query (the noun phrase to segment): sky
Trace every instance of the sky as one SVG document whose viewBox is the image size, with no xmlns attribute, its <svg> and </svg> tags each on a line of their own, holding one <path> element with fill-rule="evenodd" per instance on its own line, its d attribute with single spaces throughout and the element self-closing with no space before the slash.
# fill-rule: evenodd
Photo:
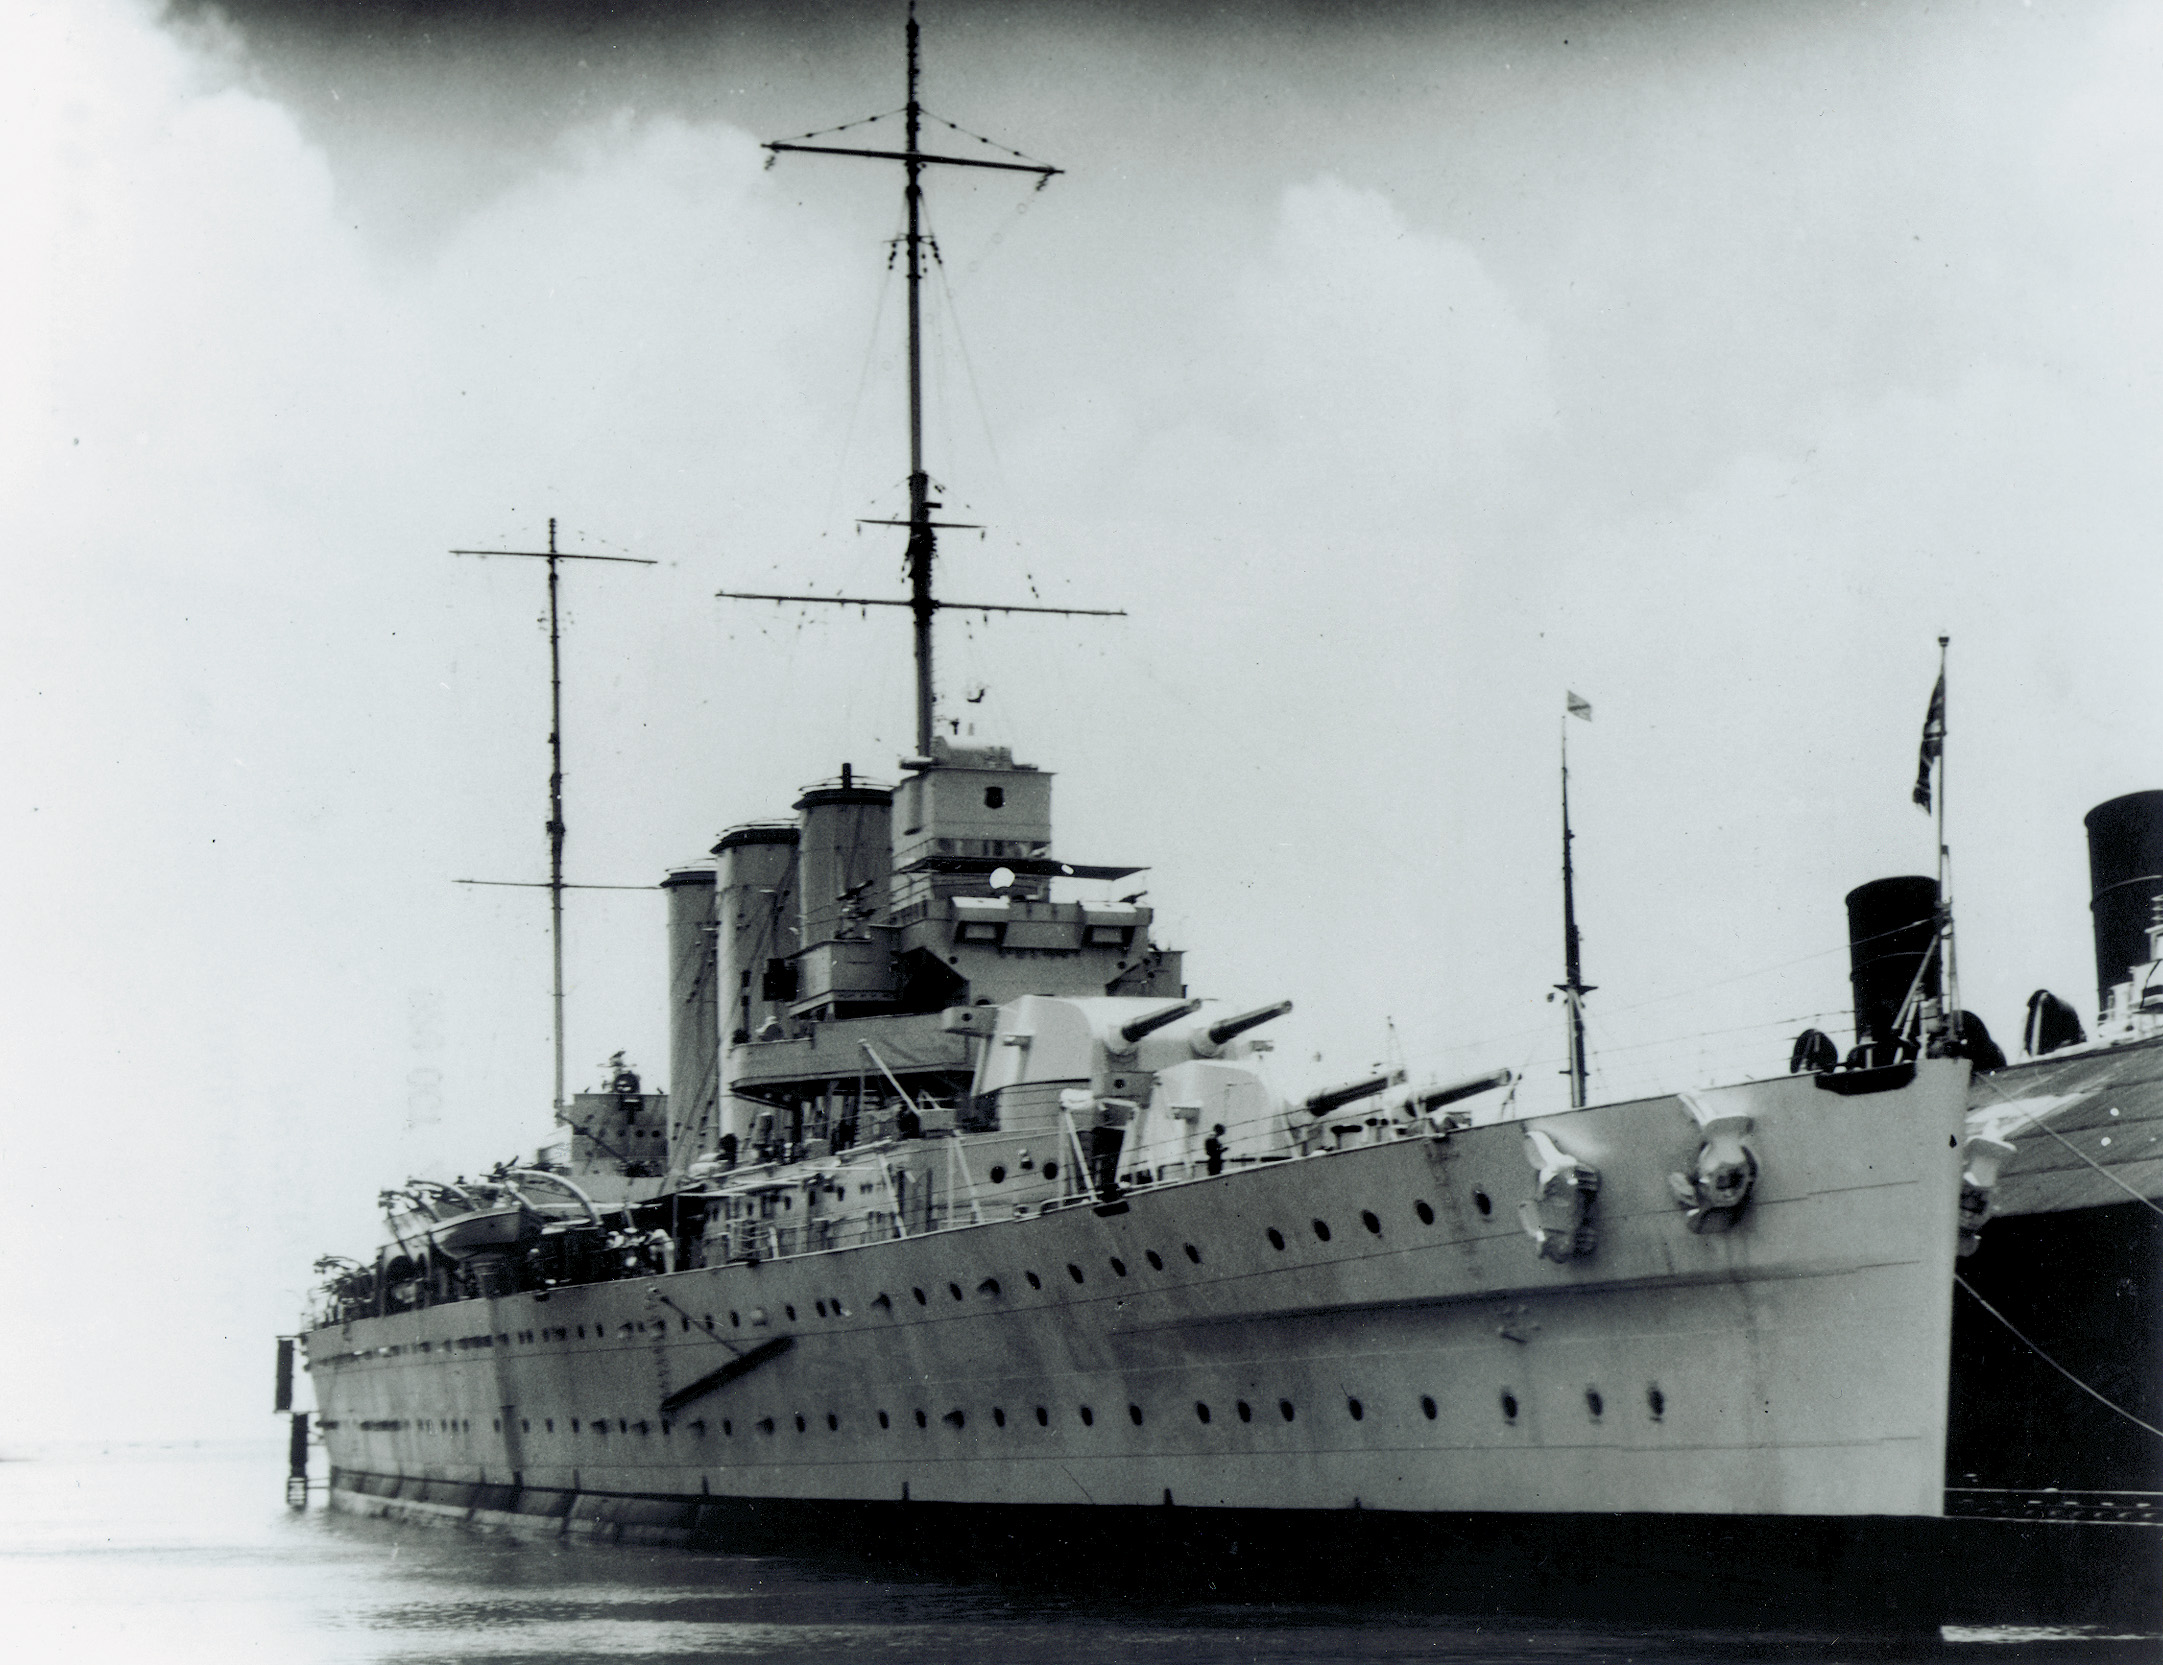
<svg viewBox="0 0 2163 1665">
<path fill-rule="evenodd" d="M 2153 683 L 2163 500 L 2163 13 L 2135 4 L 1025 6 L 922 1 L 927 139 L 989 157 L 978 136 L 1067 170 L 1052 181 L 948 169 L 932 178 L 927 454 L 951 519 L 938 582 L 950 599 L 1125 608 L 1124 620 L 940 620 L 941 715 L 1054 771 L 1058 854 L 1135 865 L 1195 992 L 1242 1006 L 1291 997 L 1273 1067 L 1297 1091 L 1398 1063 L 1421 1081 L 1511 1067 L 1527 1108 L 1563 1102 L 1557 752 L 1566 689 L 1595 708 L 1568 736 L 1596 1097 L 1779 1071 L 1801 1026 L 1848 1029 L 1843 893 L 1932 863 L 1931 823 L 1908 799 L 1941 636 L 1950 637 L 1947 806 L 1964 1000 L 2011 1047 L 2032 988 L 2093 1003 L 2083 812 L 2163 781 Z M 454 883 L 546 878 L 546 641 L 538 564 L 448 553 L 543 545 L 654 560 L 564 575 L 569 877 L 644 886 L 848 763 L 883 780 L 912 744 L 906 615 L 721 602 L 719 588 L 903 594 L 900 535 L 855 523 L 904 509 L 897 180 L 874 163 L 763 154 L 758 144 L 889 112 L 856 139 L 895 141 L 901 6 L 23 3 L 0 16 L 1 465 L 15 603 L 0 614 L 9 1240 L 7 1391 L 25 1436 L 222 1436 L 262 1425 L 274 1334 L 294 1328 L 317 1253 L 366 1251 L 382 1186 L 490 1165 L 549 1134 L 547 907 L 537 892 Z M 567 947 L 573 1086 L 619 1047 L 665 1085 L 664 915 L 658 891 L 575 894 Z M 114 1306 L 151 1379 L 89 1345 Z"/>
</svg>

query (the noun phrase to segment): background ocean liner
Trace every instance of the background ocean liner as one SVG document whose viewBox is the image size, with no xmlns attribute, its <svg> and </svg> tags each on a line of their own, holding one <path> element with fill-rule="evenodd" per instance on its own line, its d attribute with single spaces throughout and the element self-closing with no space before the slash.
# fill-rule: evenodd
<svg viewBox="0 0 2163 1665">
<path fill-rule="evenodd" d="M 716 846 L 717 867 L 671 874 L 675 1109 L 626 1070 L 571 1106 L 571 1161 L 389 1195 L 393 1239 L 370 1265 L 340 1267 L 307 1350 L 342 1504 L 674 1540 L 732 1533 L 763 1519 L 877 1530 L 900 1508 L 917 1540 L 981 1534 L 1184 1546 L 1206 1566 L 1296 1543 L 1309 1569 L 1351 1566 L 1504 1602 L 1671 1603 L 1643 1572 L 1687 1573 L 1694 1598 L 1930 1621 L 1961 1599 L 1952 1577 L 1994 1553 L 1988 1584 L 2027 1609 L 2096 1595 L 2002 1521 L 1940 1522 L 1967 1063 L 1939 1055 L 1473 1127 L 1446 1104 L 1495 1080 L 1403 1098 L 1386 1075 L 1286 1106 L 1253 1065 L 1271 1006 L 1210 1022 L 1139 905 L 1061 901 L 1053 881 L 1122 876 L 1051 855 L 1048 774 L 932 732 L 933 513 L 913 374 L 908 552 L 918 649 L 918 751 L 895 790 L 843 775 L 804 793 L 797 824 L 739 827 Z M 906 205 L 912 372 L 920 257 L 919 149 L 912 20 Z"/>
</svg>

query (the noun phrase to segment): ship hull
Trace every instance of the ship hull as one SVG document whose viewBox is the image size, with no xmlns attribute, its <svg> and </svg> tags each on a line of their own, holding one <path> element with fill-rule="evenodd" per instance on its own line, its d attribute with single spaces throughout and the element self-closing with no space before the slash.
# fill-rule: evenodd
<svg viewBox="0 0 2163 1665">
<path fill-rule="evenodd" d="M 1946 1624 L 2156 1629 L 2163 1616 L 2163 1530 L 2063 1521 L 1856 1517 L 1478 1513 L 1148 1507 L 815 1501 L 600 1493 L 334 1471 L 331 1506 L 357 1514 L 588 1543 L 663 1546 L 722 1554 L 795 1555 L 872 1574 L 910 1573 L 1023 1586 L 1044 1594 L 1114 1591 L 1139 1598 L 1360 1602 L 1424 1610 L 1661 1625 L 1778 1626 L 1930 1632 Z"/>
<path fill-rule="evenodd" d="M 1117 1201 L 819 1254 L 469 1301 L 323 1328 L 308 1337 L 325 1438 L 346 1506 L 680 1542 L 721 1542 L 749 1521 L 901 1508 L 957 1522 L 944 1533 L 1113 1542 L 1171 1529 L 1219 1546 L 1282 1541 L 1335 1561 L 1341 1542 L 1387 1548 L 1394 1530 L 1467 1567 L 1467 1544 L 1510 1545 L 1500 1562 L 1539 1569 L 1530 1596 L 1579 1580 L 1595 1607 L 1653 1567 L 1710 1601 L 1737 1579 L 1790 1592 L 1795 1611 L 1837 1598 L 1864 1616 L 1934 1621 L 1946 1581 L 1938 1547 L 2009 1527 L 1941 1520 L 1964 1065 L 1926 1061 L 1911 1084 L 1856 1094 L 1800 1077 L 1735 1089 L 1762 1172 L 1731 1232 L 1691 1232 L 1667 1182 L 1697 1156 L 1699 1122 L 1673 1097 L 1389 1142 L 1142 1192 Z M 1533 1129 L 1600 1173 L 1591 1253 L 1558 1261 L 1540 1255 L 1516 1213 L 1537 1182 Z"/>
</svg>

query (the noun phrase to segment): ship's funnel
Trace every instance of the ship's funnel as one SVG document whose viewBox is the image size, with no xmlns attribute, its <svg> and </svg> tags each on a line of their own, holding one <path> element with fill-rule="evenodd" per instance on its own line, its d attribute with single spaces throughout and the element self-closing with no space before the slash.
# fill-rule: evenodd
<svg viewBox="0 0 2163 1665">
<path fill-rule="evenodd" d="M 1858 1043 L 1886 1047 L 1895 1042 L 1894 1024 L 1919 967 L 1929 958 L 1923 992 L 1932 998 L 1939 994 L 1941 966 L 1931 952 L 1936 930 L 1937 883 L 1925 876 L 1896 876 L 1865 883 L 1847 894 L 1850 958 Z"/>
<path fill-rule="evenodd" d="M 1288 1013 L 1293 1009 L 1293 1001 L 1285 1000 L 1271 1005 L 1231 1017 L 1209 1026 L 1204 1033 L 1208 1047 L 1212 1050 L 1221 1047 L 1236 1037 Z"/>
<path fill-rule="evenodd" d="M 1129 1047 L 1137 1044 L 1148 1035 L 1200 1009 L 1202 1002 L 1198 999 L 1188 999 L 1133 1020 L 1123 1026 L 1118 1033 Z"/>
<path fill-rule="evenodd" d="M 672 1161 L 718 1137 L 719 999 L 715 922 L 716 874 L 709 866 L 672 870 L 662 882 L 668 900 L 670 1109 L 669 1152 Z"/>
<path fill-rule="evenodd" d="M 839 781 L 808 788 L 794 805 L 801 817 L 798 865 L 802 942 L 806 949 L 860 930 L 862 921 L 886 911 L 890 861 L 891 791 L 859 782 L 847 764 Z"/>
<path fill-rule="evenodd" d="M 2091 908 L 2097 972 L 2098 1009 L 2108 1006 L 2111 989 L 2127 979 L 2131 966 L 2148 962 L 2151 900 L 2163 892 L 2163 791 L 2150 790 L 2120 796 L 2095 807 L 2086 815 L 2091 876 Z"/>
</svg>

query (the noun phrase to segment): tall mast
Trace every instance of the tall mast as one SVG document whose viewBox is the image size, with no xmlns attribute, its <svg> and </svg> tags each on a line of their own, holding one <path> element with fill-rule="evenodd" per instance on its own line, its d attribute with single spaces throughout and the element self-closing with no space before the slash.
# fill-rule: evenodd
<svg viewBox="0 0 2163 1665">
<path fill-rule="evenodd" d="M 1947 1032 L 1956 1043 L 1964 1039 L 1955 947 L 1949 847 L 1946 840 L 1945 821 L 1947 791 L 1946 712 L 1943 702 L 1939 707 L 1940 744 L 1937 759 L 1934 832 L 1937 857 L 1938 913 L 1942 951 L 1942 974 Z M 1940 635 L 1937 640 L 1940 650 L 1940 673 L 1937 686 L 1942 698 L 1946 688 L 1949 635 Z"/>
<path fill-rule="evenodd" d="M 1569 821 L 1566 712 L 1561 735 L 1562 863 L 1565 965 L 1565 982 L 1555 987 L 1563 994 L 1567 1008 L 1568 1072 L 1571 1082 L 1571 1108 L 1583 1108 L 1587 1098 L 1587 1062 L 1582 1007 L 1583 997 L 1593 989 L 1582 982 L 1579 935 L 1574 914 L 1573 836 Z"/>
<path fill-rule="evenodd" d="M 924 233 L 921 179 L 926 166 L 953 166 L 1035 174 L 1040 188 L 1063 170 L 1007 152 L 1017 160 L 1003 161 L 926 152 L 921 146 L 919 27 L 911 0 L 906 27 L 906 88 L 904 144 L 899 151 L 792 142 L 766 142 L 770 165 L 783 152 L 813 153 L 899 162 L 904 170 L 905 236 L 909 450 L 909 508 L 906 520 L 866 519 L 863 524 L 907 527 L 908 599 L 719 591 L 720 598 L 909 608 L 913 618 L 915 677 L 915 737 L 918 756 L 929 755 L 935 718 L 933 618 L 940 610 L 1112 617 L 1125 616 L 1121 610 L 950 602 L 936 597 L 933 576 L 937 529 L 977 528 L 931 518 L 941 504 L 929 498 L 930 481 L 924 464 L 921 290 L 926 249 L 937 260 L 937 244 Z"/>
<path fill-rule="evenodd" d="M 563 951 L 563 855 L 566 831 L 562 809 L 563 766 L 562 761 L 561 685 L 559 609 L 559 559 L 556 517 L 550 516 L 548 525 L 547 580 L 549 615 L 551 713 L 549 738 L 551 758 L 547 831 L 550 844 L 550 903 L 552 950 L 552 1000 L 554 1059 L 554 1106 L 559 1113 L 566 1105 Z"/>
<path fill-rule="evenodd" d="M 548 523 L 548 548 L 544 551 L 455 549 L 453 555 L 542 559 L 547 563 L 550 682 L 550 757 L 548 833 L 550 852 L 549 890 L 552 946 L 552 985 L 554 1105 L 559 1115 L 566 1107 L 564 960 L 563 956 L 563 892 L 568 888 L 650 888 L 622 886 L 566 886 L 563 871 L 566 825 L 563 812 L 563 768 L 559 594 L 559 562 L 571 559 L 654 566 L 654 560 L 559 551 L 556 520 L 552 515 Z M 462 881 L 471 884 L 512 884 L 522 888 L 516 881 Z"/>
<path fill-rule="evenodd" d="M 924 162 L 920 148 L 919 29 L 912 0 L 906 24 L 907 93 L 905 115 L 906 278 L 910 464 L 909 483 L 910 504 L 907 561 L 911 592 L 916 678 L 916 750 L 920 757 L 930 752 L 934 706 L 932 617 L 935 610 L 932 580 L 935 538 L 922 445 L 921 282 L 922 273 L 921 174 Z"/>
</svg>

